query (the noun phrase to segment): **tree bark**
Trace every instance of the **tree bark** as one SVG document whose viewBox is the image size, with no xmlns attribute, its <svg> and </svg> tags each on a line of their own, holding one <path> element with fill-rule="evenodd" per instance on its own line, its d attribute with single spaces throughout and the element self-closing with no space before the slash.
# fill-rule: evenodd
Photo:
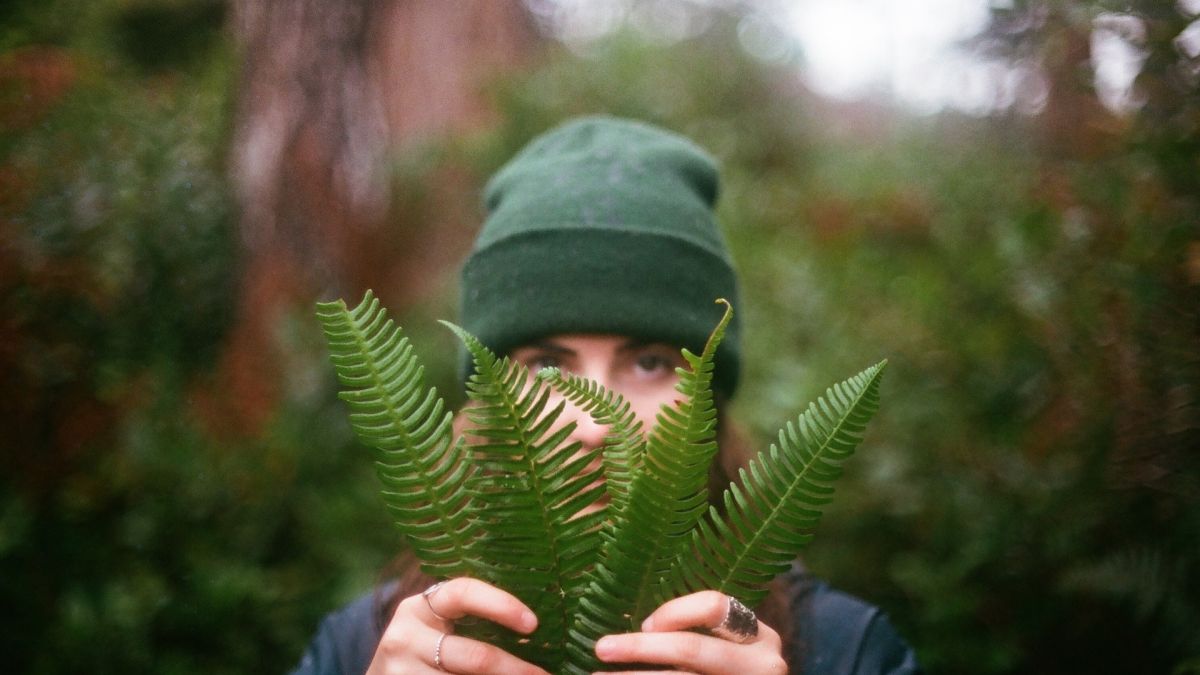
<svg viewBox="0 0 1200 675">
<path fill-rule="evenodd" d="M 459 256 L 471 238 L 467 222 L 476 216 L 475 180 L 461 167 L 438 168 L 427 188 L 434 197 L 415 204 L 405 195 L 393 194 L 389 162 L 396 150 L 486 126 L 494 117 L 484 88 L 492 76 L 521 66 L 539 44 L 530 19 L 518 0 L 391 0 L 233 0 L 232 29 L 243 58 L 230 157 L 234 191 L 239 204 L 243 254 L 239 311 L 211 391 L 197 400 L 215 428 L 255 434 L 269 418 L 279 400 L 282 356 L 273 333 L 287 312 L 308 312 L 315 298 L 356 297 L 369 286 L 394 309 L 401 309 L 421 295 L 429 279 Z"/>
</svg>

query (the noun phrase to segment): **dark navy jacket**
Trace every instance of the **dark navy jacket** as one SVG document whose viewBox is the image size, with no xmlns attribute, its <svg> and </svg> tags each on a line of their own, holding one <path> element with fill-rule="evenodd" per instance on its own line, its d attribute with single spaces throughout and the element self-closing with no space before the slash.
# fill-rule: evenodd
<svg viewBox="0 0 1200 675">
<path fill-rule="evenodd" d="M 801 673 L 807 675 L 907 675 L 921 672 L 914 654 L 880 610 L 854 597 L 836 590 L 796 569 L 789 574 L 793 610 L 796 614 L 793 641 L 798 655 L 791 662 L 804 664 Z M 379 601 L 391 590 L 387 587 L 362 597 L 338 611 L 326 616 L 293 675 L 361 675 L 368 667 L 384 628 L 379 616 Z"/>
</svg>

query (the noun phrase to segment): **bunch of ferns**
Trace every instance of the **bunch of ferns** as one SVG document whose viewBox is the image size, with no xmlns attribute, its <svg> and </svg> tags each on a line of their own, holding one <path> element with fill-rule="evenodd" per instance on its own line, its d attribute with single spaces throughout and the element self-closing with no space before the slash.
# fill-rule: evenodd
<svg viewBox="0 0 1200 675">
<path fill-rule="evenodd" d="M 697 590 L 714 589 L 754 606 L 764 597 L 769 581 L 787 568 L 812 535 L 845 460 L 853 453 L 876 406 L 884 361 L 833 387 L 779 432 L 777 441 L 750 463 L 723 495 L 723 510 L 712 507 L 707 491 L 709 467 L 716 454 L 716 414 L 711 387 L 715 354 L 732 314 L 729 305 L 699 356 L 683 349 L 688 368 L 679 368 L 678 401 L 660 408 L 654 429 L 644 431 L 624 398 L 594 382 L 549 368 L 531 377 L 525 366 L 494 354 L 462 328 L 445 323 L 465 344 L 475 368 L 467 383 L 468 433 L 457 435 L 443 400 L 423 379 L 423 370 L 409 342 L 370 291 L 354 310 L 341 301 L 318 304 L 318 312 L 356 435 L 374 449 L 385 502 L 404 538 L 428 574 L 437 578 L 472 576 L 508 590 L 532 608 L 540 622 L 532 636 L 521 636 L 485 622 L 460 626 L 458 632 L 478 636 L 552 672 L 586 674 L 606 667 L 594 657 L 594 643 L 602 635 L 633 630 L 663 600 Z M 575 426 L 554 424 L 567 400 L 610 428 L 603 447 L 587 450 L 568 440 Z M 607 505 L 594 508 L 607 491 Z"/>
</svg>

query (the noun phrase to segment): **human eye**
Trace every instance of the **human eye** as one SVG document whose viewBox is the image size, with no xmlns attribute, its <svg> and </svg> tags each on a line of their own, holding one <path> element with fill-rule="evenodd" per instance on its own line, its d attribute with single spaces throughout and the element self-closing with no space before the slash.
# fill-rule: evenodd
<svg viewBox="0 0 1200 675">
<path fill-rule="evenodd" d="M 567 371 L 567 364 L 562 354 L 556 350 L 544 348 L 537 346 L 526 346 L 514 350 L 510 356 L 516 362 L 524 366 L 533 374 L 547 368 L 556 368 Z"/>
<path fill-rule="evenodd" d="M 655 379 L 669 377 L 674 375 L 676 367 L 682 365 L 682 357 L 672 348 L 660 345 L 653 345 L 639 349 L 632 359 L 633 368 L 638 377 L 645 379 Z"/>
<path fill-rule="evenodd" d="M 666 371 L 672 368 L 672 364 L 661 354 L 643 354 L 638 356 L 635 361 L 635 365 L 638 370 L 647 374 L 658 373 Z"/>
<path fill-rule="evenodd" d="M 547 368 L 563 368 L 563 360 L 557 355 L 546 353 L 533 356 L 525 365 L 535 373 Z"/>
</svg>

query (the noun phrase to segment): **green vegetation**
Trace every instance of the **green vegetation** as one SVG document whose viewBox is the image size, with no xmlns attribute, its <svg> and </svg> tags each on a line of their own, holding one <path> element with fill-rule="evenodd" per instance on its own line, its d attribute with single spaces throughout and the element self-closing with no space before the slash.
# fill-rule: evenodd
<svg viewBox="0 0 1200 675">
<path fill-rule="evenodd" d="M 233 432 L 218 413 L 222 392 L 212 378 L 237 305 L 239 258 L 234 209 L 224 170 L 235 62 L 219 26 L 199 25 L 212 38 L 209 50 L 167 72 L 144 73 L 112 35 L 123 23 L 122 2 L 6 2 L 0 71 L 0 370 L 5 392 L 0 398 L 0 603 L 8 609 L 0 639 L 9 672 L 246 673 L 266 662 L 294 663 L 318 613 L 374 584 L 398 544 L 385 515 L 377 512 L 370 468 L 357 461 L 352 437 L 321 361 L 318 329 L 280 322 L 278 336 L 296 358 L 282 403 L 263 434 L 250 437 Z"/>
<path fill-rule="evenodd" d="M 1119 117 L 1099 107 L 1067 45 L 1111 2 L 999 3 L 992 51 L 1048 65 L 1049 86 L 1074 96 L 1033 114 L 907 116 L 878 104 L 833 105 L 802 93 L 787 69 L 765 67 L 741 55 L 728 22 L 718 21 L 701 36 L 664 47 L 621 34 L 579 55 L 559 51 L 495 88 L 496 127 L 439 149 L 484 176 L 533 135 L 572 114 L 601 111 L 644 118 L 697 138 L 724 162 L 722 219 L 742 276 L 747 370 L 734 415 L 760 436 L 868 354 L 889 358 L 884 407 L 866 438 L 872 459 L 849 468 L 804 560 L 814 572 L 885 607 L 931 672 L 1170 672 L 1200 659 L 1200 483 L 1200 219 L 1198 95 L 1193 59 L 1173 41 L 1192 20 L 1172 3 L 1138 2 L 1121 8 L 1147 21 L 1141 106 Z M 0 488 L 0 600 L 9 611 L 0 643 L 13 672 L 239 673 L 294 664 L 321 614 L 372 586 L 399 545 L 337 395 L 307 302 L 280 314 L 272 337 L 288 360 L 276 405 L 253 434 L 229 426 L 215 404 L 236 395 L 213 378 L 238 308 L 239 236 L 224 165 L 238 65 L 224 34 L 184 41 L 162 66 L 126 44 L 149 26 L 178 25 L 123 15 L 133 5 L 181 6 L 197 32 L 217 30 L 205 2 L 16 1 L 0 9 L 0 371 L 5 379 Z M 400 316 L 416 345 L 439 345 L 431 317 L 454 315 L 449 297 L 433 278 L 430 293 Z M 422 353 L 430 383 L 455 396 L 453 349 Z M 435 172 L 407 165 L 400 190 L 420 193 Z M 1056 20 L 1017 21 L 1042 5 Z"/>
<path fill-rule="evenodd" d="M 378 451 L 376 466 L 392 516 L 427 573 L 435 577 L 470 576 L 491 582 L 521 598 L 541 620 L 530 637 L 463 625 L 462 633 L 477 633 L 551 672 L 586 674 L 604 667 L 594 656 L 594 642 L 604 635 L 633 630 L 665 599 L 710 588 L 757 605 L 771 580 L 789 567 L 815 527 L 841 473 L 841 463 L 852 454 L 877 406 L 882 363 L 833 388 L 778 434 L 778 443 L 757 457 L 723 498 L 724 512 L 708 504 L 709 468 L 717 453 L 717 415 L 711 388 L 715 355 L 733 312 L 729 305 L 699 356 L 682 350 L 688 369 L 680 368 L 679 401 L 660 409 L 654 428 L 645 432 L 623 398 L 591 381 L 549 369 L 531 377 L 525 366 L 497 356 L 464 330 L 448 323 L 473 356 L 474 372 L 468 381 L 470 427 L 457 440 L 442 398 L 427 383 L 410 343 L 370 291 L 353 311 L 342 301 L 318 304 L 318 313 L 357 436 Z M 555 427 L 566 401 L 548 409 L 552 388 L 612 428 L 607 445 L 586 450 L 568 440 L 575 423 Z M 600 510 L 589 510 L 606 490 L 611 502 Z"/>
</svg>

